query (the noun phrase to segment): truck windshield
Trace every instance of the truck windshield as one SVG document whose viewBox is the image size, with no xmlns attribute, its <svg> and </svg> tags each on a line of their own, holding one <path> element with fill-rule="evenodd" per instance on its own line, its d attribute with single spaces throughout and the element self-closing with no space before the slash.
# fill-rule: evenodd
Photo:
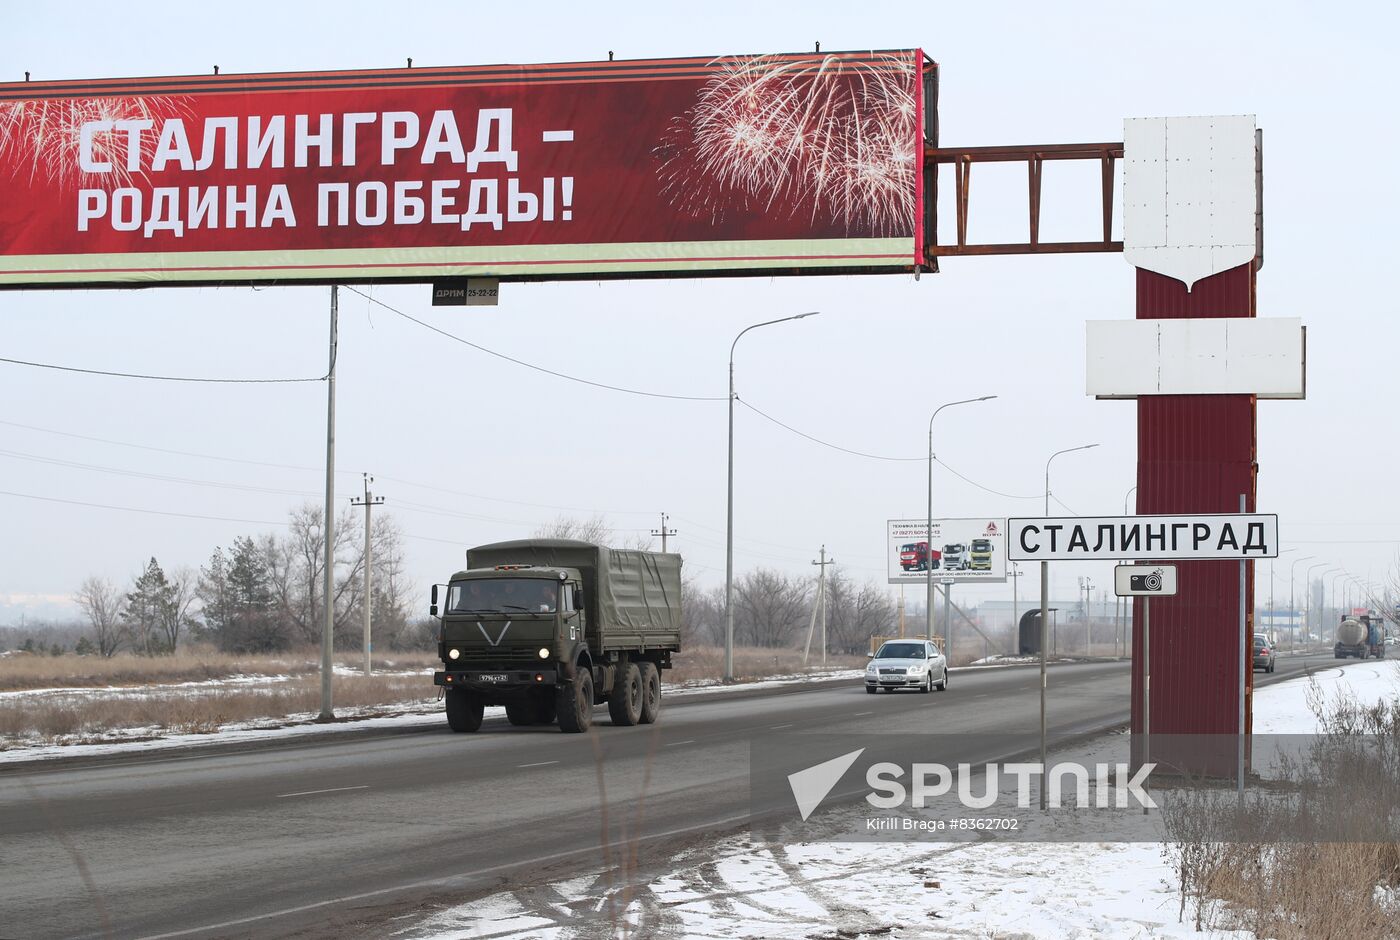
<svg viewBox="0 0 1400 940">
<path fill-rule="evenodd" d="M 536 578 L 501 578 L 497 579 L 479 579 L 455 582 L 450 585 L 448 613 L 486 613 L 509 612 L 554 613 L 558 602 L 558 581 Z"/>
</svg>

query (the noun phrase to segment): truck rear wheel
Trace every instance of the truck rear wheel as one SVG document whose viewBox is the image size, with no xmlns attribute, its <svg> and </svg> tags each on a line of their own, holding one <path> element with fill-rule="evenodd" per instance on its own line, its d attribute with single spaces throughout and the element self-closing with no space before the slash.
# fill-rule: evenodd
<svg viewBox="0 0 1400 940">
<path fill-rule="evenodd" d="M 451 730 L 455 732 L 476 732 L 482 724 L 484 706 L 478 698 L 465 690 L 449 689 L 446 693 L 446 716 Z"/>
<path fill-rule="evenodd" d="M 632 726 L 638 723 L 642 707 L 643 691 L 639 670 L 636 664 L 630 662 L 619 666 L 613 689 L 609 696 L 608 703 L 609 712 L 614 726 Z"/>
<path fill-rule="evenodd" d="M 648 662 L 639 663 L 639 668 L 643 695 L 639 720 L 640 724 L 650 724 L 656 722 L 661 706 L 661 691 L 659 675 L 659 671 L 654 663 Z"/>
<path fill-rule="evenodd" d="M 580 666 L 573 680 L 558 687 L 556 706 L 560 731 L 567 733 L 579 733 L 587 731 L 591 725 L 593 702 L 593 684 L 591 672 L 586 666 Z"/>
</svg>

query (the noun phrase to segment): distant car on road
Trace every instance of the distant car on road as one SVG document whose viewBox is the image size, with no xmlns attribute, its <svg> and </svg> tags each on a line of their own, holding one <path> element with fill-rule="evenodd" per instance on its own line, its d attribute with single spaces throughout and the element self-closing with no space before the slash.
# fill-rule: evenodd
<svg viewBox="0 0 1400 940">
<path fill-rule="evenodd" d="M 1260 634 L 1255 634 L 1253 638 L 1253 669 L 1263 668 L 1266 673 L 1274 673 L 1276 663 L 1276 649 L 1267 636 Z"/>
<path fill-rule="evenodd" d="M 925 694 L 935 689 L 947 691 L 949 679 L 947 660 L 935 644 L 926 640 L 897 640 L 885 642 L 873 656 L 866 669 L 865 682 L 867 693 L 873 694 L 882 689 L 888 691 L 913 688 Z"/>
</svg>

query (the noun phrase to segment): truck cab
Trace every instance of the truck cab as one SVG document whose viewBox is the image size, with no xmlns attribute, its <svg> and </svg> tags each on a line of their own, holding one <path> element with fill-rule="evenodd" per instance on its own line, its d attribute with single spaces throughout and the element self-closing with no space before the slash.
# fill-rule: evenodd
<svg viewBox="0 0 1400 940">
<path fill-rule="evenodd" d="M 942 567 L 948 570 L 967 570 L 971 563 L 967 546 L 961 542 L 944 545 L 942 552 Z"/>
<path fill-rule="evenodd" d="M 511 725 L 558 724 L 561 731 L 578 733 L 590 728 L 593 705 L 606 703 L 614 725 L 628 726 L 655 722 L 660 706 L 660 671 L 671 667 L 671 655 L 680 649 L 681 560 L 679 555 L 615 549 L 573 540 L 531 539 L 480 546 L 467 551 L 467 568 L 453 574 L 446 585 L 432 586 L 430 614 L 440 618 L 439 653 L 444 668 L 434 673 L 434 683 L 444 690 L 447 722 L 453 731 L 477 731 L 487 706 L 504 706 Z"/>
<path fill-rule="evenodd" d="M 993 543 L 988 539 L 974 539 L 970 544 L 970 570 L 991 571 L 992 565 Z"/>
<path fill-rule="evenodd" d="M 924 571 L 931 567 L 936 570 L 939 566 L 939 552 L 933 551 L 931 559 L 928 541 L 903 544 L 900 550 L 900 563 L 902 571 Z"/>
</svg>

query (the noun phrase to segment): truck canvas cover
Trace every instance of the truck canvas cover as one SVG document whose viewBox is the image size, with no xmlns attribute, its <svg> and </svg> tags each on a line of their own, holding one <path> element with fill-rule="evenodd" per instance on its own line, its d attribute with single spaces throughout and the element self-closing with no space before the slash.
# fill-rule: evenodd
<svg viewBox="0 0 1400 940">
<path fill-rule="evenodd" d="M 592 629 L 598 631 L 600 648 L 657 649 L 680 650 L 680 625 L 681 555 L 609 548 L 582 541 L 558 539 L 526 539 L 489 544 L 467 550 L 468 568 L 480 569 L 512 564 L 578 569 L 582 577 L 586 607 Z"/>
</svg>

